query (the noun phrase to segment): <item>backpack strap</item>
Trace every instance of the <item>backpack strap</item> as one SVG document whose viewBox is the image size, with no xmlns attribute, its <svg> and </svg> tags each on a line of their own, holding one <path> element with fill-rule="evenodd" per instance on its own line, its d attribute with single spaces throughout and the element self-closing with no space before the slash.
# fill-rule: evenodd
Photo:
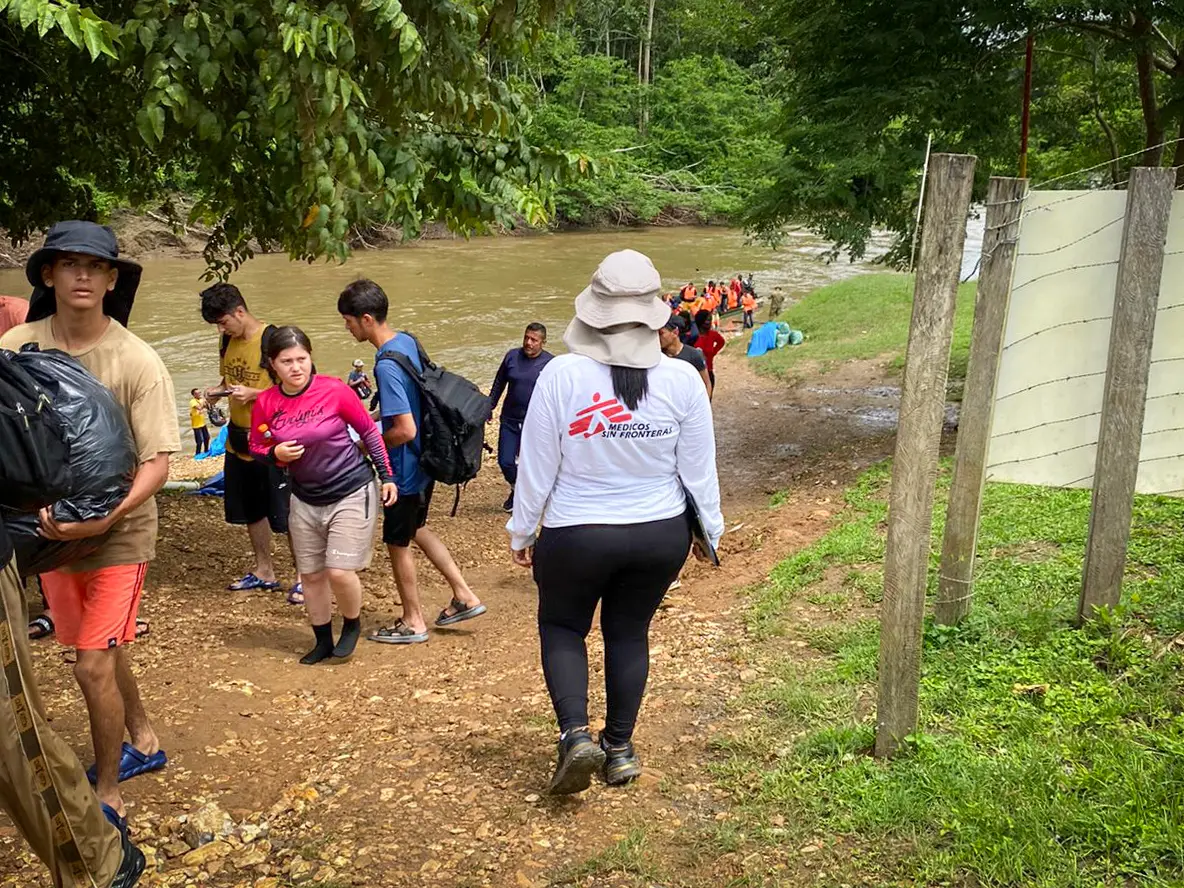
<svg viewBox="0 0 1184 888">
<path fill-rule="evenodd" d="M 277 329 L 275 325 L 270 324 L 265 326 L 261 338 L 260 361 L 259 365 L 261 369 L 267 369 L 266 349 L 268 341 L 272 333 Z M 231 337 L 227 334 L 223 334 L 220 341 L 219 352 L 220 359 L 224 359 L 227 350 L 231 341 Z"/>
<path fill-rule="evenodd" d="M 406 355 L 398 352 L 382 352 L 377 356 L 379 360 L 390 360 L 402 369 L 415 383 L 421 394 L 421 422 L 422 420 L 422 398 L 424 385 L 422 375 Z M 407 443 L 418 456 L 422 453 L 422 447 L 416 447 L 416 438 L 420 437 L 421 430 L 417 427 L 417 436 Z M 377 392 L 375 397 L 381 397 Z"/>
<path fill-rule="evenodd" d="M 430 366 L 434 366 L 434 363 L 417 337 L 408 331 L 400 331 L 405 335 L 412 339 L 415 343 L 421 364 L 425 369 Z"/>
</svg>

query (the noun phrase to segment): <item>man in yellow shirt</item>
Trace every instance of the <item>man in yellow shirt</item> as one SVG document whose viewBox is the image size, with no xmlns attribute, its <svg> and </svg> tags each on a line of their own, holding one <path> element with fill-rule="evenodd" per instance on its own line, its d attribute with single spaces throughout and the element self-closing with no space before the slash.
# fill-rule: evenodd
<svg viewBox="0 0 1184 888">
<path fill-rule="evenodd" d="M 199 388 L 191 389 L 191 399 L 189 403 L 189 410 L 191 426 L 195 441 L 195 455 L 200 455 L 210 450 L 210 438 L 205 407 L 206 402 L 203 394 Z"/>
<path fill-rule="evenodd" d="M 250 313 L 239 289 L 230 283 L 218 283 L 204 290 L 200 295 L 202 318 L 217 327 L 222 336 L 220 350 L 221 385 L 207 394 L 213 401 L 226 395 L 231 403 L 224 470 L 225 483 L 224 506 L 226 523 L 247 526 L 255 561 L 255 569 L 227 586 L 231 591 L 280 589 L 272 557 L 272 533 L 287 534 L 290 491 L 285 475 L 279 469 L 252 459 L 248 444 L 252 406 L 259 394 L 271 385 L 264 357 L 265 339 L 272 329 Z M 291 604 L 303 604 L 303 594 L 298 577 L 287 598 Z"/>
</svg>

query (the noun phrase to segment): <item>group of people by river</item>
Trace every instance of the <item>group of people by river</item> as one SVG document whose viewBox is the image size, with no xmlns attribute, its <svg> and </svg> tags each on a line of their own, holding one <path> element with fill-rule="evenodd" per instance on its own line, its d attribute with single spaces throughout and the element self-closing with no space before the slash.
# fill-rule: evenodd
<svg viewBox="0 0 1184 888">
<path fill-rule="evenodd" d="M 568 354 L 546 352 L 546 327 L 532 321 L 498 368 L 489 397 L 490 419 L 501 402 L 497 463 L 509 485 L 508 558 L 531 571 L 538 590 L 538 625 L 543 674 L 558 721 L 557 759 L 549 791 L 564 795 L 586 789 L 597 772 L 611 786 L 627 784 L 642 772 L 632 739 L 648 676 L 650 621 L 690 554 L 711 562 L 723 531 L 710 400 L 712 376 L 682 357 L 681 317 L 661 295 L 661 276 L 647 257 L 630 249 L 607 256 L 575 299 L 573 318 L 563 335 Z M 52 540 L 102 538 L 93 555 L 40 576 L 58 642 L 78 650 L 74 671 L 89 713 L 95 763 L 88 774 L 47 722 L 32 674 L 24 593 L 4 526 L 0 522 L 0 697 L 0 802 L 60 885 L 131 888 L 144 870 L 144 857 L 129 839 L 120 783 L 168 764 L 159 735 L 144 709 L 128 655 L 148 564 L 154 556 L 158 522 L 155 501 L 180 442 L 172 377 L 155 351 L 126 328 L 141 267 L 121 256 L 111 229 L 80 221 L 56 225 L 25 267 L 33 291 L 26 319 L 0 336 L 0 350 L 32 345 L 69 353 L 110 390 L 126 415 L 139 462 L 129 495 L 105 518 L 67 524 L 44 509 L 38 533 Z M 309 666 L 347 661 L 361 638 L 362 571 L 370 565 L 379 524 L 401 601 L 402 617 L 365 637 L 387 645 L 420 645 L 430 639 L 411 546 L 416 545 L 451 586 L 451 598 L 431 623 L 443 630 L 488 614 L 487 606 L 468 585 L 447 546 L 428 525 L 435 480 L 423 465 L 426 353 L 412 332 L 400 331 L 380 283 L 361 278 L 336 295 L 336 308 L 353 339 L 373 347 L 374 410 L 359 385 L 365 365 L 348 381 L 317 373 L 314 345 L 300 327 L 257 319 L 237 286 L 219 282 L 200 293 L 200 316 L 219 332 L 220 381 L 190 394 L 204 405 L 228 402 L 224 519 L 247 529 L 253 568 L 229 584 L 229 590 L 282 590 L 272 558 L 272 534 L 287 535 L 298 577 L 286 592 L 288 602 L 305 607 L 314 642 L 299 662 Z M 599 604 L 605 649 L 606 710 L 603 730 L 594 738 L 589 713 L 587 636 Z M 334 601 L 342 622 L 334 636 Z"/>
</svg>

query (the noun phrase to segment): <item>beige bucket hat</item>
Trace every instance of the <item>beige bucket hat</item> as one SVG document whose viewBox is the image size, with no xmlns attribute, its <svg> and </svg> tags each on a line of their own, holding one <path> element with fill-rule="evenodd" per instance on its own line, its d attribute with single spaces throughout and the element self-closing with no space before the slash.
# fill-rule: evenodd
<svg viewBox="0 0 1184 888">
<path fill-rule="evenodd" d="M 661 298 L 661 278 L 649 257 L 633 250 L 623 250 L 611 254 L 602 261 L 593 276 L 590 286 L 580 293 L 575 300 L 575 316 L 564 333 L 563 340 L 569 351 L 586 356 L 606 365 L 645 369 L 657 366 L 662 358 L 657 332 L 672 316 L 669 307 Z"/>
<path fill-rule="evenodd" d="M 670 308 L 661 299 L 661 277 L 650 259 L 637 251 L 627 249 L 610 254 L 602 261 L 594 274 L 590 285 L 577 296 L 575 302 L 576 317 L 592 328 L 603 329 L 624 324 L 640 323 L 654 331 L 662 328 L 670 316 Z"/>
</svg>

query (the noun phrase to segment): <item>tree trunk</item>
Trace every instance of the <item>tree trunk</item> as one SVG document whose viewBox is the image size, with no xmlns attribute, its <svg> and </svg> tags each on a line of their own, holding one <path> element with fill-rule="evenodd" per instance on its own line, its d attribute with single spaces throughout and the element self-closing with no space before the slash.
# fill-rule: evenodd
<svg viewBox="0 0 1184 888">
<path fill-rule="evenodd" d="M 651 59 L 652 42 L 655 6 L 656 0 L 649 0 L 648 9 L 648 16 L 645 40 L 644 59 L 644 78 L 643 83 L 647 85 L 652 82 Z"/>
<path fill-rule="evenodd" d="M 641 82 L 644 87 L 648 87 L 652 80 L 651 59 L 654 13 L 656 0 L 649 0 L 648 7 L 648 14 L 646 30 L 644 41 L 644 61 L 643 74 Z M 642 96 L 642 112 L 641 131 L 643 135 L 647 133 L 650 113 L 648 89 L 644 89 Z"/>
<path fill-rule="evenodd" d="M 1155 77 L 1154 56 L 1149 42 L 1153 23 L 1142 14 L 1136 13 L 1133 28 L 1136 41 L 1136 61 L 1140 101 L 1144 120 L 1146 137 L 1145 146 L 1140 165 L 1147 167 L 1156 167 L 1161 164 L 1163 153 L 1164 131 L 1157 100 Z"/>
<path fill-rule="evenodd" d="M 1118 186 L 1120 177 L 1119 152 L 1117 140 L 1113 129 L 1105 118 L 1103 114 L 1098 83 L 1099 48 L 1095 45 L 1093 55 L 1093 65 L 1092 92 L 1094 116 L 1105 136 L 1110 157 L 1109 168 L 1113 186 Z"/>
</svg>

